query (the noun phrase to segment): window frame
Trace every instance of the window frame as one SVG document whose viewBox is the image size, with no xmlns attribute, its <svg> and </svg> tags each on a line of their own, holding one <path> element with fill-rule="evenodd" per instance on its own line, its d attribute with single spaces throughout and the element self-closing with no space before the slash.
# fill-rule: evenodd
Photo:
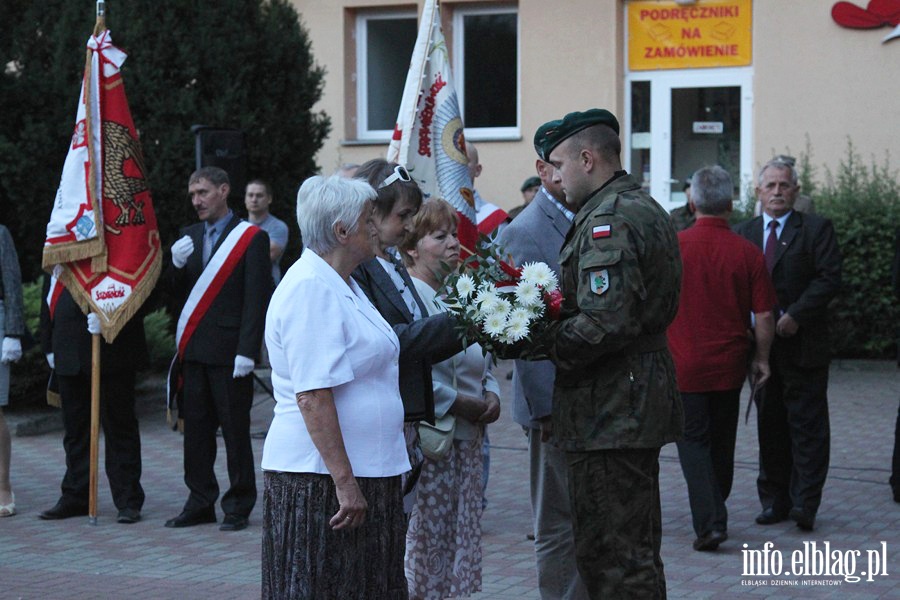
<svg viewBox="0 0 900 600">
<path fill-rule="evenodd" d="M 474 15 L 497 14 L 512 14 L 516 16 L 516 105 L 515 126 L 499 127 L 465 127 L 465 137 L 472 141 L 499 140 L 521 140 L 521 21 L 517 4 L 509 5 L 476 6 L 462 5 L 454 5 L 452 17 L 452 63 L 454 82 L 457 92 L 461 115 L 465 124 L 465 42 L 465 17 Z"/>
<path fill-rule="evenodd" d="M 419 17 L 414 6 L 407 9 L 398 8 L 386 11 L 360 11 L 356 13 L 354 30 L 355 34 L 356 50 L 355 62 L 356 66 L 356 141 L 382 143 L 389 142 L 393 134 L 393 128 L 386 130 L 368 128 L 368 55 L 367 51 L 368 43 L 368 23 L 372 20 L 388 20 L 411 19 L 416 22 L 416 29 L 418 33 Z"/>
</svg>

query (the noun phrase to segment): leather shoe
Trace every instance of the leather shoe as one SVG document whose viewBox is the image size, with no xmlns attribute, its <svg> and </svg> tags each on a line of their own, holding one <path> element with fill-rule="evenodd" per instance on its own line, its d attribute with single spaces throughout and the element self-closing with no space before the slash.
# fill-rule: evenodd
<svg viewBox="0 0 900 600">
<path fill-rule="evenodd" d="M 755 519 L 756 523 L 762 525 L 769 525 L 778 523 L 785 520 L 785 515 L 777 512 L 771 507 L 763 510 Z"/>
<path fill-rule="evenodd" d="M 55 506 L 40 513 L 39 518 L 45 520 L 55 520 L 66 519 L 72 517 L 89 515 L 87 506 L 60 499 Z"/>
<path fill-rule="evenodd" d="M 222 525 L 220 527 L 220 531 L 239 531 L 245 529 L 248 525 L 248 517 L 231 514 L 227 514 L 223 519 Z"/>
<path fill-rule="evenodd" d="M 693 543 L 694 550 L 699 551 L 715 551 L 721 543 L 725 542 L 728 538 L 727 532 L 721 531 L 711 531 L 705 535 L 697 538 Z"/>
<path fill-rule="evenodd" d="M 814 527 L 815 516 L 811 514 L 807 511 L 801 508 L 795 508 L 797 507 L 791 509 L 789 516 L 796 524 L 798 528 L 804 531 L 812 531 Z"/>
<path fill-rule="evenodd" d="M 126 508 L 118 511 L 117 522 L 121 524 L 134 524 L 141 520 L 141 514 L 139 509 L 130 508 Z"/>
<path fill-rule="evenodd" d="M 190 511 L 185 510 L 175 518 L 170 519 L 165 523 L 165 527 L 170 528 L 177 528 L 188 527 L 202 524 L 215 523 L 217 520 L 214 507 Z"/>
</svg>

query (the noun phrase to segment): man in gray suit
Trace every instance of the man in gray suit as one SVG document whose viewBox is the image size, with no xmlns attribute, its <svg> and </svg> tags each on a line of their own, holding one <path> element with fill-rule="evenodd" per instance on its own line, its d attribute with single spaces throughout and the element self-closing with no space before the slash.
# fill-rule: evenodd
<svg viewBox="0 0 900 600">
<path fill-rule="evenodd" d="M 539 589 L 543 599 L 587 599 L 588 595 L 576 568 L 573 527 L 569 496 L 565 453 L 549 442 L 552 428 L 550 419 L 555 372 L 553 362 L 515 360 L 514 382 L 513 419 L 524 427 L 528 442 L 530 461 L 530 483 Z M 566 234 L 571 226 L 574 214 L 565 203 L 565 195 L 560 182 L 553 182 L 553 166 L 539 159 L 535 164 L 542 186 L 532 201 L 500 234 L 499 242 L 504 251 L 511 255 L 516 265 L 536 261 L 544 262 L 559 275 L 558 257 Z M 535 146 L 539 145 L 540 128 L 535 137 Z"/>
</svg>

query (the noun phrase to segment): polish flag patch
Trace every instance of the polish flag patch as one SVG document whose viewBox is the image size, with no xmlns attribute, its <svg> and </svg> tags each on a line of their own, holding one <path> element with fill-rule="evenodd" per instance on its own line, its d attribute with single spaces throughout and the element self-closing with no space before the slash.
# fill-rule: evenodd
<svg viewBox="0 0 900 600">
<path fill-rule="evenodd" d="M 607 238 L 611 236 L 611 225 L 607 224 L 593 227 L 592 232 L 592 238 L 595 239 Z"/>
</svg>

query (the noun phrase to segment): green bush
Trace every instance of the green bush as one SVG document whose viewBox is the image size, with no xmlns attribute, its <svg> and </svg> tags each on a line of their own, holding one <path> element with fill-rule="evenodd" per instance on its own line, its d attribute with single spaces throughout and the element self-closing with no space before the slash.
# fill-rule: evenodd
<svg viewBox="0 0 900 600">
<path fill-rule="evenodd" d="M 848 140 L 847 152 L 834 173 L 826 168 L 825 182 L 812 190 L 817 212 L 832 220 L 843 257 L 842 289 L 832 304 L 832 349 L 836 356 L 850 358 L 889 358 L 895 354 L 897 324 L 900 320 L 900 310 L 894 297 L 891 281 L 891 262 L 893 258 L 895 233 L 900 223 L 900 180 L 896 171 L 892 170 L 886 157 L 880 166 L 873 160 L 867 167 Z"/>
<path fill-rule="evenodd" d="M 23 284 L 24 313 L 29 334 L 33 337 L 33 344 L 27 348 L 20 360 L 12 365 L 10 383 L 10 407 L 14 409 L 26 407 L 44 406 L 46 401 L 46 390 L 50 372 L 45 358 L 40 348 L 40 317 L 42 282 L 39 280 L 33 283 Z"/>
<path fill-rule="evenodd" d="M 150 359 L 149 371 L 158 372 L 165 372 L 175 353 L 175 347 L 174 336 L 171 330 L 171 318 L 165 310 L 161 308 L 147 315 L 144 320 L 145 333 Z"/>
</svg>

